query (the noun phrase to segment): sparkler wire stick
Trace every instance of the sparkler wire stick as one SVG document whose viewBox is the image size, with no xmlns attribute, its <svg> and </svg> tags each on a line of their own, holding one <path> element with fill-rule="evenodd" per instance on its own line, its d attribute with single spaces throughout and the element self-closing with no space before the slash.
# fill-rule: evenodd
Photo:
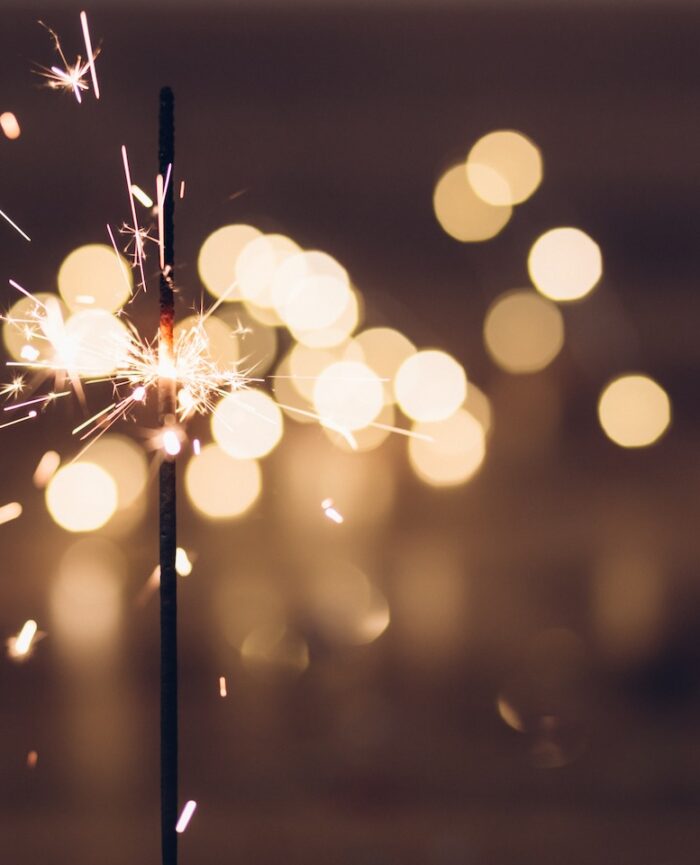
<svg viewBox="0 0 700 865">
<path fill-rule="evenodd" d="M 178 775 L 177 589 L 176 578 L 176 481 L 175 460 L 164 454 L 159 473 L 160 605 L 161 647 L 161 821 L 162 865 L 177 865 Z M 173 353 L 174 299 L 172 280 L 174 261 L 174 208 L 173 187 L 170 183 L 160 204 L 163 211 L 163 243 L 164 255 L 160 278 L 159 356 L 165 368 L 172 368 Z M 159 173 L 164 176 L 174 161 L 174 96 L 169 86 L 160 91 L 159 128 Z M 176 384 L 174 378 L 161 374 L 158 384 L 160 425 L 164 428 L 176 417 Z"/>
</svg>

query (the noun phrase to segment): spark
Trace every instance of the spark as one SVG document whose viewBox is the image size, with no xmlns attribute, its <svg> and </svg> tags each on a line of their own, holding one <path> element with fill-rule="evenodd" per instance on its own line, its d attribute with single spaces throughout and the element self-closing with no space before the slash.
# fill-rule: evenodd
<svg viewBox="0 0 700 865">
<path fill-rule="evenodd" d="M 162 446 L 165 453 L 170 456 L 177 456 L 180 452 L 181 446 L 178 434 L 174 429 L 166 429 L 162 434 Z"/>
<path fill-rule="evenodd" d="M 21 236 L 29 242 L 31 242 L 31 238 L 8 216 L 5 212 L 0 209 L 0 216 L 6 220 Z"/>
<path fill-rule="evenodd" d="M 0 507 L 0 525 L 4 524 L 18 518 L 23 513 L 23 508 L 21 504 L 17 502 L 12 502 Z"/>
<path fill-rule="evenodd" d="M 55 65 L 50 67 L 39 67 L 39 74 L 47 80 L 47 86 L 52 89 L 62 90 L 73 93 L 78 103 L 82 103 L 82 97 L 81 92 L 89 90 L 89 86 L 84 79 L 89 71 L 93 77 L 93 88 L 96 84 L 96 76 L 94 70 L 94 61 L 99 53 L 99 49 L 93 52 L 88 51 L 88 58 L 85 62 L 79 54 L 74 64 L 69 64 L 62 49 L 59 38 L 55 31 L 40 21 L 39 23 L 48 31 L 64 68 Z M 97 88 L 95 97 L 99 98 L 99 89 Z"/>
<path fill-rule="evenodd" d="M 30 411 L 27 415 L 23 417 L 0 425 L 0 430 L 23 422 L 34 418 L 38 415 L 36 411 Z"/>
<path fill-rule="evenodd" d="M 189 800 L 185 805 L 176 825 L 176 832 L 181 834 L 185 831 L 198 804 L 193 800 Z"/>
<path fill-rule="evenodd" d="M 0 397 L 4 397 L 8 399 L 17 397 L 24 390 L 25 384 L 24 378 L 21 374 L 14 377 L 10 383 L 0 386 Z"/>
<path fill-rule="evenodd" d="M 195 438 L 192 443 L 193 454 L 198 457 L 201 453 L 201 443 L 199 439 Z"/>
<path fill-rule="evenodd" d="M 8 139 L 13 140 L 17 139 L 21 133 L 20 127 L 16 117 L 13 112 L 5 112 L 0 115 L 0 128 Z"/>
<path fill-rule="evenodd" d="M 143 239 L 140 230 L 136 213 L 134 195 L 132 189 L 133 185 L 131 179 L 131 175 L 126 147 L 122 144 L 121 151 L 123 164 L 132 215 L 135 245 L 135 260 L 137 260 L 141 275 L 141 287 L 145 289 L 145 277 L 143 269 Z"/>
<path fill-rule="evenodd" d="M 33 642 L 37 634 L 37 622 L 31 619 L 26 621 L 18 635 L 9 639 L 7 643 L 8 654 L 10 658 L 17 659 L 26 658 L 29 654 Z"/>
<path fill-rule="evenodd" d="M 236 328 L 232 332 L 234 336 L 243 336 L 254 333 L 251 327 L 245 326 L 241 323 L 240 319 L 237 320 Z"/>
<path fill-rule="evenodd" d="M 185 180 L 183 179 L 180 184 L 179 193 L 179 197 L 180 199 L 184 199 L 185 193 Z"/>
<path fill-rule="evenodd" d="M 342 524 L 344 522 L 344 518 L 333 505 L 333 499 L 327 498 L 321 502 L 321 507 L 328 518 L 338 524 Z"/>
<path fill-rule="evenodd" d="M 88 61 L 95 97 L 98 101 L 100 97 L 99 87 L 97 79 L 95 63 L 96 53 L 93 52 L 91 42 L 86 12 L 81 10 L 80 17 L 83 33 Z"/>
<path fill-rule="evenodd" d="M 40 489 L 44 488 L 60 466 L 61 458 L 57 451 L 50 450 L 45 452 L 39 461 L 33 475 L 33 482 L 36 487 Z"/>
<path fill-rule="evenodd" d="M 219 676 L 219 692 L 221 697 L 223 698 L 227 697 L 227 689 L 226 678 L 223 676 Z"/>
<path fill-rule="evenodd" d="M 142 188 L 135 184 L 132 184 L 131 191 L 134 197 L 144 206 L 148 208 L 152 208 L 154 203 L 150 197 Z"/>
<path fill-rule="evenodd" d="M 176 552 L 175 568 L 178 575 L 185 577 L 191 574 L 193 568 L 193 564 L 188 555 L 187 551 L 181 547 L 177 547 Z"/>
<path fill-rule="evenodd" d="M 160 565 L 156 565 L 141 589 L 136 599 L 137 606 L 144 606 L 151 596 L 160 586 L 160 578 L 161 572 Z M 189 576 L 193 568 L 193 564 L 184 548 L 178 547 L 176 550 L 176 561 L 175 566 L 177 575 L 184 577 Z"/>
</svg>

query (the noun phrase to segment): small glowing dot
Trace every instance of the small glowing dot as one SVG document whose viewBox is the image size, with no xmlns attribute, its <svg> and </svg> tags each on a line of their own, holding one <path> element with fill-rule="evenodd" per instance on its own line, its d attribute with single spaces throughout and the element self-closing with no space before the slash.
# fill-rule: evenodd
<svg viewBox="0 0 700 865">
<path fill-rule="evenodd" d="M 328 366 L 321 372 L 315 382 L 313 392 L 313 403 L 322 423 L 352 431 L 368 426 L 380 413 L 384 405 L 382 383 L 377 374 L 365 364 L 357 361 L 339 361 Z"/>
<path fill-rule="evenodd" d="M 187 551 L 181 547 L 177 547 L 176 554 L 175 566 L 177 574 L 181 576 L 189 576 L 191 573 L 193 568 L 193 564 L 188 555 Z"/>
<path fill-rule="evenodd" d="M 497 364 L 505 370 L 514 373 L 531 373 L 544 369 L 560 352 L 564 339 L 563 315 L 555 305 L 531 290 L 517 290 L 500 296 L 489 308 L 484 324 L 484 338 L 487 349 Z"/>
<path fill-rule="evenodd" d="M 445 172 L 436 185 L 433 200 L 434 210 L 439 223 L 447 234 L 460 242 L 476 242 L 488 240 L 496 236 L 507 223 L 513 210 L 510 206 L 495 206 L 487 203 L 475 193 L 468 179 L 464 163 L 459 163 Z"/>
<path fill-rule="evenodd" d="M 179 454 L 181 450 L 181 446 L 180 439 L 176 431 L 171 429 L 167 429 L 162 434 L 162 445 L 164 452 L 170 456 L 175 456 Z"/>
<path fill-rule="evenodd" d="M 467 174 L 472 187 L 479 197 L 491 205 L 512 205 L 521 203 L 531 196 L 540 184 L 542 179 L 542 158 L 539 150 L 532 141 L 520 133 L 512 130 L 499 130 L 488 134 L 479 139 L 470 151 L 466 165 Z"/>
<path fill-rule="evenodd" d="M 143 386 L 137 386 L 132 393 L 132 400 L 139 402 L 143 402 L 145 398 L 146 394 L 146 388 Z"/>
<path fill-rule="evenodd" d="M 38 627 L 36 621 L 32 620 L 27 620 L 14 641 L 12 654 L 16 657 L 26 656 L 29 652 L 33 641 L 36 635 Z"/>
<path fill-rule="evenodd" d="M 219 679 L 219 692 L 221 697 L 223 698 L 227 697 L 227 687 L 226 678 L 222 675 Z"/>
<path fill-rule="evenodd" d="M 118 503 L 117 485 L 109 473 L 99 466 L 88 462 L 76 462 L 59 469 L 51 479 L 46 489 L 46 501 L 49 512 L 56 523 L 66 530 L 73 532 L 92 531 L 102 527 L 115 513 Z"/>
<path fill-rule="evenodd" d="M 201 452 L 201 443 L 199 439 L 195 438 L 193 441 L 192 446 L 193 448 L 193 452 L 195 456 L 199 456 Z"/>
<path fill-rule="evenodd" d="M 600 248 L 596 242 L 580 229 L 569 227 L 562 227 L 549 230 L 540 236 L 532 246 L 528 259 L 528 270 L 534 285 L 545 296 L 556 301 L 573 301 L 585 296 L 596 286 L 602 275 L 602 257 Z"/>
<path fill-rule="evenodd" d="M 0 507 L 0 525 L 14 520 L 21 516 L 23 509 L 21 504 L 17 502 L 12 502 Z"/>
<path fill-rule="evenodd" d="M 228 302 L 241 299 L 236 284 L 236 268 L 237 260 L 241 252 L 250 241 L 261 235 L 260 231 L 252 226 L 243 224 L 226 225 L 213 232 L 205 241 L 200 250 L 198 261 L 198 269 L 201 280 L 209 293 Z"/>
<path fill-rule="evenodd" d="M 482 464 L 485 456 L 485 436 L 483 427 L 467 410 L 459 409 L 454 415 L 443 421 L 432 423 L 417 423 L 412 431 L 428 438 L 409 438 L 409 459 L 414 470 L 420 479 L 434 486 L 452 486 L 462 484 L 474 476 Z"/>
<path fill-rule="evenodd" d="M 671 405 L 668 395 L 655 381 L 645 375 L 625 375 L 609 383 L 601 394 L 598 406 L 598 415 L 603 430 L 612 441 L 623 447 L 632 448 L 648 446 L 658 440 L 666 432 L 671 420 Z"/>
<path fill-rule="evenodd" d="M 23 360 L 26 360 L 32 363 L 38 359 L 40 355 L 39 351 L 36 347 L 32 345 L 27 344 L 22 347 L 20 354 L 20 358 Z"/>
<path fill-rule="evenodd" d="M 212 416 L 211 425 L 213 437 L 223 450 L 233 457 L 240 459 L 250 459 L 264 456 L 274 449 L 281 439 L 283 431 L 282 413 L 274 400 L 262 391 L 253 389 L 235 392 L 223 398 L 217 406 Z"/>
<path fill-rule="evenodd" d="M 77 248 L 66 257 L 60 267 L 58 275 L 58 286 L 60 295 L 72 312 L 84 308 L 86 298 L 90 298 L 89 304 L 94 307 L 112 313 L 120 309 L 131 295 L 133 286 L 131 270 L 121 256 L 117 257 L 114 250 L 111 246 L 100 244 L 92 244 Z"/>
<path fill-rule="evenodd" d="M 38 752 L 34 750 L 28 752 L 26 762 L 27 768 L 32 769 L 36 767 L 38 760 Z"/>
<path fill-rule="evenodd" d="M 394 385 L 396 400 L 404 414 L 416 421 L 437 421 L 449 418 L 464 401 L 467 393 L 467 379 L 463 367 L 447 353 L 437 350 L 424 350 L 410 356 L 402 363 L 397 372 Z"/>
<path fill-rule="evenodd" d="M 14 113 L 10 112 L 5 112 L 0 115 L 0 128 L 8 139 L 13 140 L 17 139 L 21 133 L 20 126 Z"/>
<path fill-rule="evenodd" d="M 341 524 L 344 522 L 344 518 L 333 505 L 333 501 L 331 498 L 327 498 L 322 501 L 321 506 L 325 514 L 329 519 L 337 524 Z"/>
<path fill-rule="evenodd" d="M 176 832 L 181 834 L 186 830 L 197 806 L 196 802 L 190 799 L 185 805 L 176 825 Z"/>
<path fill-rule="evenodd" d="M 262 484 L 260 468 L 256 460 L 236 459 L 232 457 L 215 444 L 210 444 L 202 448 L 200 456 L 188 463 L 185 475 L 185 488 L 192 503 L 199 512 L 210 519 L 226 519 L 240 516 L 250 509 L 260 495 Z"/>
</svg>

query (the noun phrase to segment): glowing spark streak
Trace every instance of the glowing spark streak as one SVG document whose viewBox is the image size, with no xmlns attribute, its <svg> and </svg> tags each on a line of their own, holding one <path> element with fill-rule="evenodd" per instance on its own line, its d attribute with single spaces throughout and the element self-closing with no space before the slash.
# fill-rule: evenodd
<svg viewBox="0 0 700 865">
<path fill-rule="evenodd" d="M 96 99 L 99 100 L 100 96 L 99 88 L 94 60 L 94 55 L 92 49 L 86 13 L 82 10 L 80 17 L 89 65 L 93 87 Z"/>
<path fill-rule="evenodd" d="M 27 654 L 31 648 L 31 644 L 37 632 L 37 623 L 33 620 L 27 620 L 23 626 L 14 643 L 13 652 L 14 656 L 23 656 Z"/>
<path fill-rule="evenodd" d="M 163 211 L 164 191 L 163 177 L 159 174 L 156 179 L 157 204 L 158 216 L 158 233 L 159 255 L 160 270 L 164 270 L 165 265 L 164 258 L 164 215 Z"/>
<path fill-rule="evenodd" d="M 199 439 L 194 439 L 192 444 L 193 452 L 195 456 L 199 456 L 201 452 L 201 444 Z"/>
<path fill-rule="evenodd" d="M 52 392 L 46 395 L 9 406 L 4 407 L 3 411 L 11 411 L 39 403 L 51 402 L 60 397 L 71 395 L 72 391 L 63 391 L 61 392 Z"/>
<path fill-rule="evenodd" d="M 58 79 L 72 88 L 78 103 L 82 104 L 82 98 L 80 92 L 80 88 L 85 89 L 85 84 L 81 81 L 82 73 L 78 63 L 69 73 L 55 66 L 50 67 L 50 70 Z"/>
<path fill-rule="evenodd" d="M 180 185 L 179 196 L 180 199 L 183 199 L 185 195 L 185 180 L 182 180 Z"/>
<path fill-rule="evenodd" d="M 72 430 L 72 434 L 76 434 L 81 431 L 100 418 L 105 415 L 115 407 L 118 403 L 112 403 Z"/>
<path fill-rule="evenodd" d="M 220 676 L 219 679 L 219 688 L 220 696 L 223 698 L 227 697 L 227 689 L 226 680 L 224 676 Z"/>
<path fill-rule="evenodd" d="M 47 306 L 41 301 L 20 285 L 15 281 L 13 279 L 9 279 L 9 284 L 28 298 L 48 312 Z"/>
<path fill-rule="evenodd" d="M 181 834 L 185 831 L 197 806 L 196 802 L 190 799 L 185 805 L 176 825 L 176 832 Z"/>
<path fill-rule="evenodd" d="M 55 473 L 59 466 L 61 461 L 60 455 L 55 451 L 49 449 L 41 458 L 35 470 L 33 477 L 33 482 L 36 487 L 40 489 L 45 487 L 48 482 Z"/>
<path fill-rule="evenodd" d="M 333 505 L 333 501 L 330 497 L 322 501 L 321 506 L 326 516 L 337 524 L 341 524 L 344 522 L 344 518 Z"/>
<path fill-rule="evenodd" d="M 20 127 L 16 117 L 12 112 L 5 112 L 0 115 L 0 127 L 7 138 L 11 140 L 17 139 L 21 133 Z"/>
<path fill-rule="evenodd" d="M 0 209 L 0 216 L 4 218 L 23 238 L 30 242 L 31 242 L 31 238 L 5 213 Z"/>
<path fill-rule="evenodd" d="M 14 420 L 0 425 L 0 429 L 4 429 L 6 428 L 23 422 L 36 417 L 38 413 L 35 411 L 30 411 L 25 417 Z"/>
<path fill-rule="evenodd" d="M 148 194 L 137 185 L 133 184 L 131 188 L 131 191 L 135 198 L 144 206 L 148 208 L 153 207 L 153 201 Z"/>
<path fill-rule="evenodd" d="M 22 513 L 23 509 L 21 504 L 17 502 L 12 502 L 0 507 L 0 525 L 11 521 L 18 518 Z"/>
<path fill-rule="evenodd" d="M 145 277 L 143 269 L 143 240 L 140 233 L 140 229 L 137 218 L 134 197 L 132 190 L 132 184 L 130 171 L 126 147 L 123 144 L 121 150 L 131 209 L 135 235 L 136 250 L 141 276 L 141 284 L 145 291 Z"/>
</svg>

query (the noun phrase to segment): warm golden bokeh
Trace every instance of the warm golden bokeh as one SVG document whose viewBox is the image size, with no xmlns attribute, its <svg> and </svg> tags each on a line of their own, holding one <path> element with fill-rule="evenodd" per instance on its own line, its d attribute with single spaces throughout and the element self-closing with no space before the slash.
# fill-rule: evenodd
<svg viewBox="0 0 700 865">
<path fill-rule="evenodd" d="M 386 327 L 375 327 L 361 332 L 355 338 L 355 342 L 362 351 L 364 360 L 370 368 L 374 370 L 383 381 L 384 400 L 387 405 L 396 401 L 392 383 L 402 363 L 416 353 L 416 348 L 410 340 L 397 330 Z"/>
<path fill-rule="evenodd" d="M 111 246 L 100 244 L 91 244 L 74 249 L 62 262 L 58 274 L 58 291 L 71 312 L 89 309 L 98 309 L 113 313 L 118 311 L 125 304 L 132 294 L 133 286 L 132 272 L 122 256 L 118 256 Z"/>
<path fill-rule="evenodd" d="M 201 316 L 191 315 L 176 324 L 174 330 L 175 339 L 193 329 L 197 335 L 203 332 L 206 337 L 206 349 L 212 361 L 221 367 L 234 367 L 240 358 L 241 352 L 238 338 L 228 324 L 223 320 L 215 315 L 208 316 L 202 324 Z"/>
<path fill-rule="evenodd" d="M 233 224 L 221 227 L 208 236 L 201 247 L 198 259 L 198 270 L 200 278 L 208 292 L 215 297 L 228 301 L 239 300 L 241 296 L 236 285 L 236 266 L 239 255 L 248 243 L 261 235 L 260 231 L 252 226 L 244 224 Z"/>
<path fill-rule="evenodd" d="M 121 434 L 110 433 L 104 435 L 91 444 L 87 456 L 90 461 L 105 470 L 113 479 L 116 485 L 118 500 L 117 509 L 128 508 L 136 502 L 144 491 L 148 478 L 148 465 L 144 450 L 131 439 Z"/>
<path fill-rule="evenodd" d="M 240 516 L 250 509 L 260 494 L 262 486 L 261 472 L 258 464 L 255 460 L 235 459 L 215 444 L 209 444 L 201 449 L 200 455 L 190 460 L 185 471 L 185 488 L 192 505 L 205 517 L 216 520 L 227 519 Z"/>
<path fill-rule="evenodd" d="M 654 443 L 666 432 L 671 420 L 671 404 L 668 396 L 662 387 L 649 377 L 641 374 L 629 374 L 615 379 L 604 388 L 598 403 L 598 414 L 601 425 L 606 435 L 619 446 L 630 448 L 643 447 Z"/>
<path fill-rule="evenodd" d="M 437 421 L 445 419 L 452 415 L 463 402 L 467 394 L 467 381 L 464 369 L 452 356 L 440 350 L 420 350 L 402 362 L 396 374 L 394 385 L 396 401 L 404 414 L 416 421 Z"/>
<path fill-rule="evenodd" d="M 510 206 L 495 206 L 487 203 L 475 193 L 467 175 L 464 163 L 459 163 L 444 173 L 436 185 L 433 198 L 434 211 L 438 221 L 447 234 L 460 242 L 476 242 L 488 240 L 496 236 L 509 221 L 512 211 Z"/>
<path fill-rule="evenodd" d="M 409 438 L 409 459 L 414 470 L 420 479 L 434 486 L 451 486 L 465 483 L 478 471 L 482 464 L 486 453 L 484 430 L 480 422 L 464 409 L 460 409 L 450 417 L 439 422 L 414 424 L 413 431 L 428 438 Z"/>
<path fill-rule="evenodd" d="M 123 364 L 127 355 L 130 343 L 129 333 L 122 320 L 103 310 L 96 309 L 76 312 L 66 321 L 63 335 L 58 346 L 58 357 L 54 360 L 62 367 L 74 371 L 82 377 L 97 377 L 110 375 Z"/>
<path fill-rule="evenodd" d="M 384 405 L 382 383 L 376 374 L 363 362 L 347 360 L 335 362 L 324 368 L 315 381 L 313 391 L 313 402 L 322 424 L 338 429 L 353 431 L 367 426 L 378 417 Z"/>
<path fill-rule="evenodd" d="M 469 182 L 478 196 L 491 205 L 516 205 L 528 199 L 540 185 L 542 178 L 542 159 L 539 149 L 529 138 L 514 130 L 499 130 L 490 133 L 479 139 L 472 148 L 467 158 L 466 169 Z"/>
<path fill-rule="evenodd" d="M 244 300 L 252 302 L 258 307 L 267 308 L 273 307 L 272 286 L 278 269 L 284 260 L 301 252 L 300 248 L 291 238 L 277 234 L 256 236 L 243 247 L 236 261 L 236 279 L 240 295 Z"/>
<path fill-rule="evenodd" d="M 552 229 L 542 234 L 534 243 L 528 256 L 528 268 L 531 280 L 537 289 L 545 296 L 555 301 L 572 301 L 584 297 L 596 286 L 602 275 L 602 257 L 600 248 L 597 243 L 581 230 L 573 227 L 563 227 Z"/>
<path fill-rule="evenodd" d="M 333 326 L 343 315 L 351 301 L 351 291 L 347 271 L 331 255 L 318 251 L 306 251 L 285 258 L 276 270 L 272 287 L 272 298 L 275 309 L 282 320 L 291 330 L 301 332 L 322 330 Z"/>
<path fill-rule="evenodd" d="M 10 307 L 2 327 L 3 344 L 14 361 L 24 361 L 51 362 L 54 356 L 53 344 L 44 338 L 35 316 L 37 305 L 32 299 L 23 296 Z M 45 326 L 51 329 L 51 340 L 61 335 L 64 320 L 67 316 L 67 310 L 64 304 L 56 294 L 41 292 L 32 296 L 40 303 L 44 305 L 45 314 L 44 318 Z"/>
<path fill-rule="evenodd" d="M 276 447 L 282 437 L 283 429 L 282 413 L 274 400 L 263 391 L 251 389 L 232 393 L 221 399 L 212 416 L 211 426 L 214 439 L 227 454 L 238 459 L 252 459 L 264 456 Z"/>
<path fill-rule="evenodd" d="M 484 324 L 484 342 L 491 356 L 500 367 L 511 373 L 532 373 L 543 369 L 552 362 L 561 350 L 564 340 L 564 325 L 562 313 L 554 304 L 529 289 L 507 292 L 496 299 L 487 312 Z"/>
<path fill-rule="evenodd" d="M 0 114 L 0 128 L 5 136 L 10 140 L 15 140 L 20 136 L 21 132 L 19 123 L 14 113 L 8 111 Z"/>
<path fill-rule="evenodd" d="M 71 532 L 85 532 L 99 529 L 111 519 L 118 506 L 118 491 L 116 482 L 106 470 L 94 463 L 83 461 L 70 464 L 58 469 L 48 484 L 45 493 L 47 507 L 51 516 L 58 525 Z"/>
</svg>

